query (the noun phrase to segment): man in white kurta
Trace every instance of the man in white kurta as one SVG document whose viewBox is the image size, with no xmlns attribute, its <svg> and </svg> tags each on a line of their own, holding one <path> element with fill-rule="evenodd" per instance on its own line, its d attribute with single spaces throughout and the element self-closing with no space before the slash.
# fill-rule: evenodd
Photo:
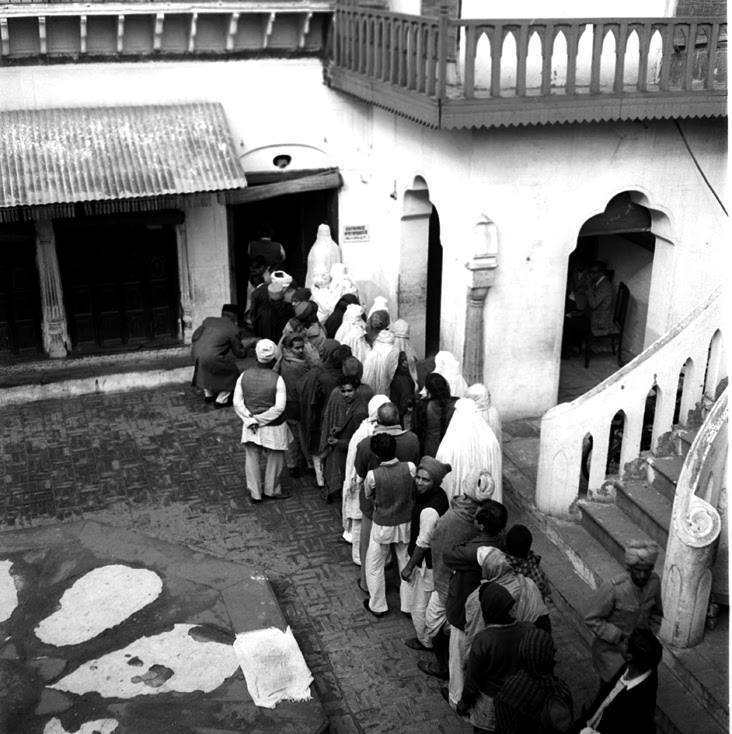
<svg viewBox="0 0 732 734">
<path fill-rule="evenodd" d="M 277 355 L 277 347 L 272 341 L 265 339 L 258 342 L 256 348 L 257 365 L 245 371 L 238 379 L 234 394 L 234 408 L 244 423 L 241 442 L 244 446 L 246 461 L 246 480 L 252 503 L 258 503 L 265 499 L 285 499 L 291 494 L 282 492 L 280 480 L 285 461 L 285 455 L 290 439 L 290 430 L 284 418 L 286 399 L 286 387 L 283 379 L 272 371 Z M 263 488 L 260 466 L 261 453 L 267 457 Z"/>
</svg>

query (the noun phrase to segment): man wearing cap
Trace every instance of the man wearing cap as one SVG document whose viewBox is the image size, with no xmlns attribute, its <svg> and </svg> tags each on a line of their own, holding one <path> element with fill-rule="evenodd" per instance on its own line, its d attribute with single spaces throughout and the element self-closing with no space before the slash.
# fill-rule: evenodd
<svg viewBox="0 0 732 734">
<path fill-rule="evenodd" d="M 449 510 L 438 520 L 432 535 L 431 542 L 434 590 L 430 597 L 425 618 L 428 633 L 431 637 L 436 656 L 436 662 L 422 660 L 418 662 L 418 667 L 426 674 L 445 680 L 449 679 L 449 624 L 447 620 L 447 600 L 452 570 L 445 564 L 444 555 L 448 549 L 472 539 L 481 531 L 475 524 L 475 515 L 494 495 L 495 485 L 490 474 L 478 472 L 472 479 L 472 483 L 465 481 L 463 485 L 463 493 L 452 497 Z"/>
<path fill-rule="evenodd" d="M 238 308 L 235 304 L 225 304 L 220 317 L 208 317 L 192 336 L 192 354 L 195 364 L 192 386 L 203 388 L 206 402 L 213 402 L 216 409 L 231 405 L 231 395 L 239 375 L 236 359 L 245 357 L 246 352 L 242 344 L 240 330 L 237 324 Z"/>
<path fill-rule="evenodd" d="M 286 390 L 284 379 L 272 371 L 277 355 L 277 347 L 272 341 L 264 339 L 256 344 L 257 365 L 245 371 L 237 381 L 234 396 L 234 408 L 244 424 L 241 441 L 244 445 L 246 462 L 246 483 L 253 503 L 260 503 L 264 498 L 283 499 L 291 495 L 281 491 L 280 479 L 285 461 L 285 453 L 289 442 L 290 432 L 285 420 Z M 262 451 L 267 456 L 263 492 L 259 462 Z"/>
<path fill-rule="evenodd" d="M 655 632 L 659 629 L 663 615 L 662 608 L 660 579 L 653 569 L 659 552 L 658 545 L 653 541 L 633 541 L 626 547 L 625 556 L 627 570 L 601 586 L 590 603 L 585 616 L 585 622 L 595 635 L 592 648 L 593 664 L 603 683 L 610 681 L 624 664 L 628 637 L 635 628 L 648 628 Z"/>
<path fill-rule="evenodd" d="M 252 319 L 254 331 L 258 337 L 278 343 L 282 337 L 284 328 L 288 322 L 296 314 L 292 305 L 283 299 L 285 290 L 281 282 L 273 280 L 266 287 L 267 298 L 257 299 L 257 308 L 252 310 Z"/>
<path fill-rule="evenodd" d="M 441 485 L 446 474 L 451 471 L 451 466 L 439 461 L 432 457 L 425 456 L 420 461 L 414 480 L 416 495 L 412 511 L 410 537 L 408 548 L 409 560 L 401 574 L 402 580 L 409 584 L 409 609 L 417 636 L 406 640 L 405 645 L 416 650 L 432 650 L 432 642 L 426 630 L 425 613 L 431 594 L 434 589 L 430 545 L 431 537 L 438 519 L 448 510 L 449 501 Z"/>
<path fill-rule="evenodd" d="M 650 630 L 637 628 L 628 636 L 626 657 L 627 665 L 621 669 L 613 680 L 604 687 L 591 707 L 585 728 L 579 734 L 655 734 L 656 728 L 654 721 L 655 717 L 658 682 L 657 668 L 661 661 L 663 649 L 661 644 Z"/>
</svg>

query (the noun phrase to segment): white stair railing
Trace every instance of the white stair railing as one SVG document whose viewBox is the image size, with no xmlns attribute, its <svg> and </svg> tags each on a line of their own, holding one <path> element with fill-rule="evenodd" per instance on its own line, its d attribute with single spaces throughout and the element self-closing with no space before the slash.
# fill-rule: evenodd
<svg viewBox="0 0 732 734">
<path fill-rule="evenodd" d="M 712 586 L 712 572 L 717 540 L 723 527 L 718 508 L 719 500 L 726 491 L 726 468 L 728 449 L 728 393 L 726 389 L 713 407 L 696 437 L 686 458 L 677 482 L 662 582 L 664 617 L 660 635 L 664 641 L 682 648 L 692 647 L 700 642 L 703 636 L 707 607 Z"/>
<path fill-rule="evenodd" d="M 722 375 L 723 358 L 714 355 L 723 354 L 721 334 L 722 314 L 722 295 L 719 287 L 708 298 L 640 355 L 593 389 L 573 402 L 557 405 L 542 417 L 536 496 L 536 505 L 542 512 L 559 517 L 568 517 L 579 494 L 583 443 L 588 433 L 594 442 L 588 484 L 588 498 L 609 501 L 614 499 L 612 492 L 601 492 L 605 479 L 612 420 L 620 410 L 624 415 L 624 428 L 620 460 L 621 468 L 639 456 L 646 400 L 651 389 L 656 388 L 656 404 L 651 447 L 656 449 L 660 437 L 672 429 L 681 369 L 685 368 L 681 406 L 680 423 L 685 426 L 688 410 L 699 402 L 703 394 L 711 394 Z M 711 350 L 713 363 L 709 359 Z"/>
</svg>

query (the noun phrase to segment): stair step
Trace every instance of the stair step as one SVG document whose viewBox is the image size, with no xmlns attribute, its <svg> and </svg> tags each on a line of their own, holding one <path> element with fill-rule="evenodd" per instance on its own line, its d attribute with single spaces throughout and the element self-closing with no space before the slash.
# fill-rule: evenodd
<svg viewBox="0 0 732 734">
<path fill-rule="evenodd" d="M 589 658 L 593 636 L 584 623 L 584 611 L 588 600 L 599 583 L 616 575 L 624 569 L 582 526 L 552 519 L 541 521 L 541 526 L 536 522 L 535 517 L 524 514 L 520 519 L 532 532 L 534 538 L 532 549 L 542 557 L 542 566 L 549 579 L 552 588 L 554 604 L 588 646 L 587 653 Z M 728 730 L 719 723 L 693 694 L 688 691 L 664 663 L 669 654 L 664 653 L 664 662 L 659 667 L 659 683 L 656 720 L 659 734 L 728 734 Z M 513 507 L 509 506 L 509 511 L 514 518 Z"/>
<path fill-rule="evenodd" d="M 684 459 L 689 452 L 689 451 L 699 431 L 699 428 L 685 428 L 678 426 L 675 430 L 675 434 L 677 438 L 677 443 L 679 450 L 679 455 Z"/>
<path fill-rule="evenodd" d="M 579 503 L 582 512 L 581 525 L 625 568 L 625 549 L 631 541 L 650 541 L 654 539 L 637 525 L 620 509 L 614 504 L 585 501 Z M 662 549 L 656 564 L 656 571 L 660 576 L 665 559 L 665 555 Z"/>
<path fill-rule="evenodd" d="M 634 481 L 626 481 L 616 494 L 616 504 L 629 518 L 662 547 L 665 548 L 667 544 L 673 504 L 668 498 L 646 482 Z"/>
<path fill-rule="evenodd" d="M 652 457 L 648 458 L 649 473 L 648 480 L 655 488 L 673 502 L 677 482 L 685 459 L 681 457 Z"/>
</svg>

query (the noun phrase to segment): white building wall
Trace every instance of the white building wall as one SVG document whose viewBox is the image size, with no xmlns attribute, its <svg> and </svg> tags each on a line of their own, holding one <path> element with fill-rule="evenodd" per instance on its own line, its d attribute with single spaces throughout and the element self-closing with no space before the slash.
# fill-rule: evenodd
<svg viewBox="0 0 732 734">
<path fill-rule="evenodd" d="M 683 133 L 710 185 L 703 180 L 674 122 L 586 124 L 453 132 L 434 131 L 323 87 L 321 62 L 314 59 L 204 62 L 154 62 L 142 64 L 96 64 L 0 68 L 0 109 L 212 101 L 224 104 L 236 148 L 242 152 L 274 143 L 306 143 L 324 150 L 341 169 L 345 183 L 339 198 L 339 225 L 367 224 L 370 234 L 368 243 L 343 243 L 344 258 L 368 303 L 377 294 L 387 295 L 395 318 L 399 278 L 409 275 L 409 263 L 402 260 L 400 249 L 404 194 L 422 176 L 440 216 L 444 254 L 443 281 L 442 347 L 462 357 L 468 272 L 464 266 L 474 253 L 473 227 L 484 216 L 497 225 L 499 267 L 485 304 L 485 374 L 496 404 L 506 418 L 540 415 L 556 401 L 567 260 L 583 222 L 601 211 L 619 191 L 636 191 L 636 200 L 652 208 L 658 236 L 649 295 L 646 346 L 695 306 L 724 276 L 725 218 L 710 186 L 725 200 L 726 127 L 723 122 L 705 120 L 681 122 Z M 210 207 L 186 211 L 195 323 L 230 299 L 225 209 L 212 200 Z"/>
</svg>

